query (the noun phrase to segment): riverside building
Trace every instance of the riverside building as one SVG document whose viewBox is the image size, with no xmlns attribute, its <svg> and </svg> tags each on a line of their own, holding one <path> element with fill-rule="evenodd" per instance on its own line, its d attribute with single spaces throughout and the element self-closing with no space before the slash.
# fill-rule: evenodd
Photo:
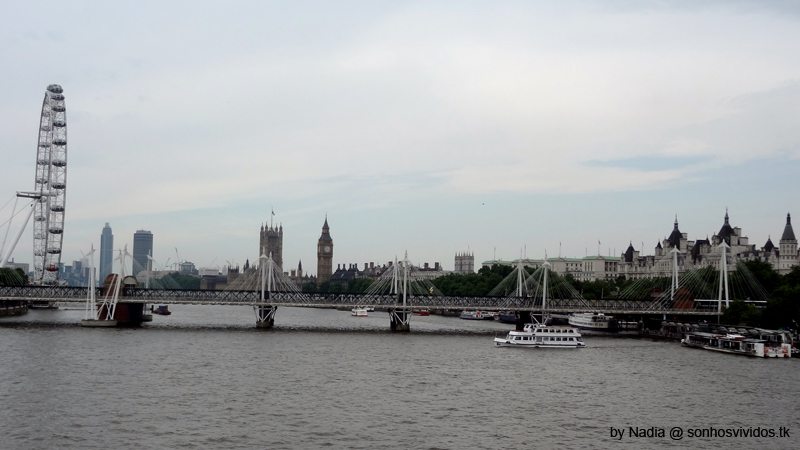
<svg viewBox="0 0 800 450">
<path fill-rule="evenodd" d="M 771 264 L 774 270 L 781 274 L 789 273 L 793 267 L 800 265 L 800 255 L 798 251 L 798 243 L 793 231 L 789 214 L 778 246 L 774 245 L 770 237 L 760 250 L 742 233 L 742 229 L 731 225 L 727 210 L 720 230 L 709 238 L 689 241 L 688 234 L 680 231 L 677 216 L 670 235 L 656 244 L 652 255 L 643 255 L 631 245 L 619 256 L 589 256 L 582 258 L 547 258 L 552 270 L 560 275 L 570 274 L 578 281 L 611 280 L 621 276 L 631 279 L 670 276 L 672 272 L 672 250 L 677 251 L 678 273 L 709 266 L 719 269 L 720 259 L 719 246 L 723 241 L 730 247 L 726 252 L 738 261 L 758 260 Z M 517 265 L 519 261 L 488 260 L 482 263 L 483 268 L 495 265 Z M 533 259 L 523 259 L 521 265 L 537 269 L 543 264 L 545 260 Z"/>
</svg>

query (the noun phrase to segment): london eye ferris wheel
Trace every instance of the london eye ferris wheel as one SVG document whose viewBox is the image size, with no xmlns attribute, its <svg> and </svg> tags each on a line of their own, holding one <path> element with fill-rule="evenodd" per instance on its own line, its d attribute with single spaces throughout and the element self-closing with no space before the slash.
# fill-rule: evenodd
<svg viewBox="0 0 800 450">
<path fill-rule="evenodd" d="M 37 146 L 34 191 L 17 192 L 15 197 L 32 199 L 28 213 L 9 249 L 5 252 L 5 246 L 8 229 L 0 247 L 0 268 L 5 267 L 30 219 L 34 217 L 33 244 L 33 279 L 29 280 L 34 284 L 57 284 L 63 241 L 66 189 L 67 143 L 66 112 L 62 86 L 55 84 L 47 86 L 41 110 Z M 16 213 L 12 212 L 11 219 L 7 222 L 8 226 Z"/>
<path fill-rule="evenodd" d="M 67 131 L 65 101 L 62 86 L 52 83 L 46 90 L 41 111 L 36 161 L 35 186 L 34 192 L 40 196 L 34 201 L 33 208 L 34 227 L 33 231 L 34 277 L 32 281 L 36 284 L 52 284 L 57 282 L 63 241 L 66 189 L 67 149 Z"/>
</svg>

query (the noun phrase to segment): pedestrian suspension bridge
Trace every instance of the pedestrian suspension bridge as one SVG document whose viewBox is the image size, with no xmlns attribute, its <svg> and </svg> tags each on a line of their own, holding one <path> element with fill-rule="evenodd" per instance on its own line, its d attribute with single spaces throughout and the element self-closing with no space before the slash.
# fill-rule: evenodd
<svg viewBox="0 0 800 450">
<path fill-rule="evenodd" d="M 723 243 L 719 248 L 717 261 L 707 267 L 685 271 L 679 275 L 679 252 L 670 253 L 672 276 L 657 276 L 635 280 L 625 289 L 606 299 L 586 299 L 563 277 L 553 272 L 547 262 L 531 272 L 520 261 L 503 281 L 486 296 L 443 295 L 420 269 L 411 263 L 407 256 L 401 261 L 396 261 L 363 293 L 303 292 L 274 262 L 270 255 L 261 255 L 257 267 L 242 274 L 224 290 L 191 290 L 151 288 L 149 278 L 141 288 L 135 278 L 124 273 L 110 275 L 103 287 L 89 288 L 52 285 L 0 287 L 0 301 L 17 302 L 84 302 L 87 313 L 83 324 L 89 326 L 112 326 L 118 323 L 134 323 L 145 314 L 148 304 L 179 304 L 248 306 L 254 309 L 258 327 L 272 327 L 278 307 L 304 307 L 348 309 L 367 308 L 388 312 L 391 330 L 409 330 L 412 311 L 419 309 L 431 311 L 516 311 L 520 317 L 527 318 L 531 314 L 564 314 L 586 312 L 599 312 L 631 317 L 664 316 L 719 316 L 732 299 L 738 298 L 757 304 L 767 303 L 766 293 L 741 261 L 729 264 L 733 257 L 726 252 L 728 246 Z M 119 251 L 119 267 L 125 267 L 130 254 L 125 248 Z M 92 249 L 88 254 L 90 266 L 94 265 Z"/>
</svg>

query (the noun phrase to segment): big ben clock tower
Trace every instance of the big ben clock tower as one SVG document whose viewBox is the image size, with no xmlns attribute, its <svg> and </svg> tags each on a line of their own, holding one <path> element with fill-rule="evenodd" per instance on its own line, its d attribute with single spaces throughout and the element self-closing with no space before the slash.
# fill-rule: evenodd
<svg viewBox="0 0 800 450">
<path fill-rule="evenodd" d="M 317 273 L 317 282 L 320 284 L 329 280 L 332 274 L 333 242 L 329 232 L 329 228 L 326 214 L 325 222 L 322 228 L 322 233 L 318 241 L 318 245 L 317 254 L 318 258 Z"/>
</svg>

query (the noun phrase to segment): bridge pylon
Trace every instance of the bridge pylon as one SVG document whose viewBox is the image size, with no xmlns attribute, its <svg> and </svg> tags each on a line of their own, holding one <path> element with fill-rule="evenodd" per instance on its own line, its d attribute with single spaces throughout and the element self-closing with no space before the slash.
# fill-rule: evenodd
<svg viewBox="0 0 800 450">
<path fill-rule="evenodd" d="M 272 291 L 274 278 L 273 273 L 276 266 L 272 258 L 272 253 L 268 256 L 262 253 L 259 259 L 259 274 L 261 287 L 260 292 L 260 303 L 268 303 L 270 299 L 270 294 Z M 267 305 L 254 305 L 254 310 L 257 319 L 255 327 L 267 329 L 274 327 L 274 320 L 277 309 L 277 306 Z"/>
<path fill-rule="evenodd" d="M 125 276 L 126 256 L 130 255 L 126 245 L 124 249 L 119 251 L 119 255 L 116 259 L 120 261 L 120 274 L 114 274 L 113 280 L 99 302 L 95 299 L 94 272 L 94 267 L 93 255 L 95 251 L 93 247 L 89 253 L 90 259 L 90 280 L 88 288 L 85 319 L 81 320 L 81 326 L 86 327 L 114 327 L 118 325 L 117 314 L 117 307 L 119 300 L 122 283 Z"/>
<path fill-rule="evenodd" d="M 396 304 L 398 307 L 389 309 L 390 319 L 390 329 L 393 331 L 410 331 L 410 319 L 412 315 L 412 308 L 409 307 L 407 298 L 408 284 L 408 274 L 410 263 L 406 252 L 403 262 L 403 272 L 402 279 L 399 278 L 399 271 L 396 258 L 393 268 L 393 281 L 392 285 L 396 296 Z"/>
</svg>

